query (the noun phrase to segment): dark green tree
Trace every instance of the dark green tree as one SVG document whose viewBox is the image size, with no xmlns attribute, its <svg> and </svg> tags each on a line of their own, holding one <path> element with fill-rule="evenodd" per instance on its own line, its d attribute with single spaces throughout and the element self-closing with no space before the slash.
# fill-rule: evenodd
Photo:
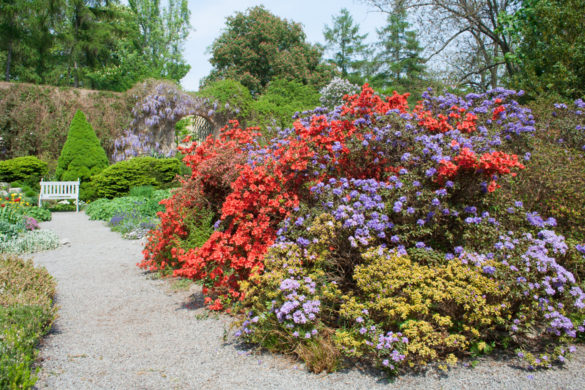
<svg viewBox="0 0 585 390">
<path fill-rule="evenodd" d="M 18 46 L 25 33 L 22 21 L 26 10 L 22 1 L 18 0 L 2 0 L 0 3 L 0 48 L 5 54 L 3 71 L 4 71 L 4 81 L 10 81 L 15 55 L 18 51 Z"/>
<path fill-rule="evenodd" d="M 80 179 L 85 182 L 93 175 L 97 174 L 108 166 L 108 160 L 105 152 L 100 143 L 93 129 L 82 112 L 78 110 L 75 115 L 71 123 L 66 142 L 63 147 L 60 154 L 56 171 L 56 175 L 58 179 L 67 181 Z"/>
<path fill-rule="evenodd" d="M 326 42 L 327 51 L 334 55 L 329 61 L 336 65 L 340 72 L 342 77 L 356 83 L 361 83 L 366 75 L 364 73 L 367 63 L 367 57 L 370 51 L 368 45 L 363 42 L 367 38 L 367 34 L 359 35 L 359 25 L 354 23 L 353 19 L 348 10 L 343 8 L 338 16 L 332 17 L 332 27 L 326 25 L 323 32 Z"/>
<path fill-rule="evenodd" d="M 512 85 L 516 88 L 523 89 L 533 96 L 541 94 L 556 94 L 566 98 L 577 98 L 585 96 L 585 0 L 523 0 L 521 10 L 517 13 L 514 28 L 518 34 L 520 42 L 515 57 L 520 71 L 512 78 Z"/>
<path fill-rule="evenodd" d="M 415 31 L 409 30 L 410 25 L 407 20 L 406 10 L 403 8 L 397 8 L 394 12 L 388 15 L 387 20 L 387 25 L 381 29 L 377 29 L 378 37 L 378 41 L 377 45 L 381 50 L 376 54 L 375 61 L 378 67 L 375 75 L 372 80 L 372 84 L 384 88 L 389 87 L 403 89 L 407 89 L 412 88 L 421 81 L 425 71 L 424 61 L 421 57 L 422 49 L 417 38 Z"/>
<path fill-rule="evenodd" d="M 147 78 L 170 79 L 177 82 L 188 72 L 189 68 L 182 56 L 184 43 L 190 28 L 187 0 L 170 0 L 162 7 L 160 0 L 130 0 L 128 5 L 123 5 L 120 0 L 3 0 L 0 4 L 0 62 L 4 79 L 27 82 L 122 91 Z"/>
<path fill-rule="evenodd" d="M 239 12 L 227 18 L 225 31 L 213 43 L 209 49 L 212 56 L 210 61 L 213 66 L 211 73 L 203 80 L 203 86 L 209 82 L 230 78 L 238 81 L 250 90 L 253 96 L 261 93 L 273 78 L 281 78 L 319 87 L 325 84 L 331 77 L 331 71 L 329 67 L 321 63 L 322 50 L 318 47 L 307 42 L 305 35 L 300 24 L 284 20 L 272 14 L 260 5 L 249 9 L 245 13 Z"/>
<path fill-rule="evenodd" d="M 65 9 L 65 0 L 33 0 L 28 3 L 30 8 L 26 19 L 26 23 L 28 27 L 25 42 L 30 51 L 27 57 L 26 66 L 31 70 L 28 74 L 32 81 L 43 84 L 54 81 L 59 67 L 58 49 L 60 35 L 56 32 L 63 21 Z"/>
</svg>

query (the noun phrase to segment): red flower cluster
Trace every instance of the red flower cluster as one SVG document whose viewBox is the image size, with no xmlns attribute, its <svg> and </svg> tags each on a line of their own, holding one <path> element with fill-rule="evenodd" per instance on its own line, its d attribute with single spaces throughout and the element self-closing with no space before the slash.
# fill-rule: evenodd
<svg viewBox="0 0 585 390">
<path fill-rule="evenodd" d="M 438 170 L 438 174 L 437 181 L 442 184 L 448 179 L 451 179 L 461 172 L 476 173 L 481 174 L 491 180 L 487 188 L 488 192 L 493 192 L 495 189 L 501 187 L 495 182 L 497 177 L 508 174 L 515 177 L 516 173 L 511 171 L 512 168 L 525 169 L 524 165 L 519 162 L 517 155 L 510 155 L 503 152 L 496 151 L 491 153 L 486 153 L 478 158 L 475 153 L 468 148 L 463 148 L 459 154 L 453 158 L 454 163 L 446 160 L 441 160 Z"/>
<path fill-rule="evenodd" d="M 448 115 L 440 114 L 435 118 L 430 110 L 423 110 L 422 104 L 415 107 L 415 113 L 417 113 L 419 118 L 418 124 L 431 132 L 445 133 L 454 129 L 455 128 L 459 130 L 463 133 L 472 133 L 476 131 L 476 126 L 477 116 L 472 113 L 466 113 L 466 109 L 455 105 L 450 107 Z"/>
</svg>

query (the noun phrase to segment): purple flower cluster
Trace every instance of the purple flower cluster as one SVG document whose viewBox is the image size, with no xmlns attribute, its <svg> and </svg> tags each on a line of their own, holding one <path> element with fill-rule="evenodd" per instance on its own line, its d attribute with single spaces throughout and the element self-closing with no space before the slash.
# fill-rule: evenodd
<svg viewBox="0 0 585 390">
<path fill-rule="evenodd" d="M 149 91 L 142 97 L 136 96 L 137 101 L 132 110 L 133 118 L 128 128 L 114 142 L 113 161 L 121 161 L 125 159 L 141 155 L 151 155 L 168 157 L 174 155 L 175 127 L 176 123 L 185 116 L 195 115 L 227 123 L 227 117 L 232 117 L 237 110 L 233 110 L 228 104 L 222 109 L 218 110 L 217 102 L 212 102 L 208 99 L 195 97 L 183 91 L 176 85 L 166 82 L 160 82 L 153 87 L 145 83 L 142 88 Z M 223 112 L 222 118 L 218 118 L 219 111 Z"/>
<path fill-rule="evenodd" d="M 308 276 L 297 280 L 293 277 L 285 279 L 281 282 L 279 289 L 282 297 L 282 304 L 274 301 L 272 309 L 279 322 L 284 323 L 287 328 L 294 329 L 299 325 L 301 326 L 312 323 L 316 320 L 320 310 L 320 301 L 317 299 L 310 299 L 311 296 L 315 294 L 316 283 Z M 315 334 L 312 330 L 308 330 L 304 327 L 305 332 L 304 336 L 308 338 Z M 296 329 L 292 334 L 298 337 L 300 329 Z"/>
<path fill-rule="evenodd" d="M 365 354 L 374 354 L 378 362 L 384 369 L 395 370 L 395 365 L 397 365 L 405 359 L 405 355 L 403 352 L 405 349 L 405 345 L 409 343 L 409 339 L 399 332 L 391 332 L 393 331 L 384 332 L 368 318 L 368 312 L 365 308 L 362 313 L 366 316 L 365 320 L 361 315 L 355 319 L 354 331 L 358 334 L 354 336 L 363 343 L 361 348 L 366 349 Z M 356 353 L 353 349 L 350 353 Z"/>
<path fill-rule="evenodd" d="M 26 217 L 25 220 L 25 229 L 30 231 L 40 229 L 40 227 L 36 219 L 32 217 Z"/>
</svg>

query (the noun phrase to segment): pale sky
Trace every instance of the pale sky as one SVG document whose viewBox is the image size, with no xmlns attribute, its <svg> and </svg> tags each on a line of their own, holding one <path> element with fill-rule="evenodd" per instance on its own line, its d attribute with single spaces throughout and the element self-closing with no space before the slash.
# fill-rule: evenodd
<svg viewBox="0 0 585 390">
<path fill-rule="evenodd" d="M 187 90 L 194 91 L 199 88 L 199 80 L 210 72 L 211 68 L 209 61 L 210 55 L 206 50 L 221 33 L 225 26 L 226 17 L 234 15 L 236 11 L 242 12 L 251 7 L 258 5 L 264 5 L 271 13 L 282 18 L 302 24 L 309 43 L 324 43 L 323 30 L 325 25 L 332 26 L 332 17 L 339 15 L 341 8 L 347 8 L 352 16 L 355 23 L 359 24 L 361 34 L 368 33 L 368 42 L 373 42 L 377 39 L 376 28 L 381 28 L 385 23 L 386 15 L 378 12 L 359 0 L 267 0 L 263 1 L 243 0 L 188 0 L 191 13 L 191 24 L 194 29 L 188 37 L 184 50 L 186 62 L 191 66 L 191 70 L 181 82 L 182 86 Z"/>
</svg>

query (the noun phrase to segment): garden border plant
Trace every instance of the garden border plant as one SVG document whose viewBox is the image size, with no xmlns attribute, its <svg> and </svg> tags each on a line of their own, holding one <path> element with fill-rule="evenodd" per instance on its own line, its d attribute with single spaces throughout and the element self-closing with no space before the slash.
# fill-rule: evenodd
<svg viewBox="0 0 585 390">
<path fill-rule="evenodd" d="M 151 233 L 140 266 L 152 270 L 175 269 L 174 274 L 202 282 L 210 310 L 246 310 L 239 335 L 272 350 L 297 353 L 314 370 L 332 370 L 338 365 L 334 358 L 326 368 L 316 363 L 325 351 L 373 363 L 391 374 L 432 363 L 446 368 L 462 357 L 512 345 L 531 368 L 562 364 L 571 349 L 565 345 L 584 331 L 584 294 L 579 284 L 583 276 L 568 267 L 583 261 L 584 245 L 567 244 L 553 229 L 557 221 L 524 209 L 523 203 L 500 197 L 502 183 L 522 172 L 530 161 L 528 150 L 535 129 L 532 114 L 515 100 L 521 93 L 500 89 L 480 94 L 434 96 L 430 90 L 413 110 L 407 108 L 407 94 L 382 98 L 366 85 L 360 94 L 347 97 L 345 105 L 330 112 L 321 108 L 303 117 L 266 144 L 260 144 L 255 128 L 240 130 L 236 121 L 222 132 L 221 138 L 184 148 L 185 162 L 194 172 L 164 205 L 160 227 Z M 185 224 L 186 215 L 201 209 L 209 209 L 217 216 L 213 234 L 198 248 L 180 246 L 190 234 Z M 531 335 L 541 333 L 540 342 Z"/>
<path fill-rule="evenodd" d="M 55 317 L 57 309 L 53 304 L 56 284 L 46 269 L 34 266 L 32 260 L 25 260 L 13 255 L 1 254 L 0 259 L 0 340 L 0 388 L 31 388 L 36 383 L 36 370 L 33 365 L 36 355 L 36 347 L 41 337 L 48 332 Z"/>
</svg>

